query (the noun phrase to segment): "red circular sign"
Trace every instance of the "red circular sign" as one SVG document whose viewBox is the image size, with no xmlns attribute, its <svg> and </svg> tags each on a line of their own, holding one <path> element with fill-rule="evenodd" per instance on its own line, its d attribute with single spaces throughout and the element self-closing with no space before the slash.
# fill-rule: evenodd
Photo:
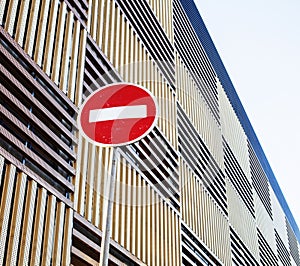
<svg viewBox="0 0 300 266">
<path fill-rule="evenodd" d="M 118 146 L 127 145 L 136 141 L 142 138 L 152 130 L 156 122 L 158 114 L 157 102 L 155 98 L 149 91 L 142 87 L 134 84 L 124 83 L 116 83 L 101 88 L 92 93 L 85 101 L 80 108 L 77 120 L 80 132 L 91 142 L 97 145 L 108 146 Z"/>
</svg>

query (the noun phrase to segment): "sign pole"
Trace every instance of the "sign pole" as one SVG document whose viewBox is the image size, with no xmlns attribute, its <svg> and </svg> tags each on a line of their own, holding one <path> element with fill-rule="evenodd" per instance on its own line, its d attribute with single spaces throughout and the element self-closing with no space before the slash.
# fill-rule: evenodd
<svg viewBox="0 0 300 266">
<path fill-rule="evenodd" d="M 115 190 L 116 170 L 119 153 L 117 150 L 117 148 L 113 148 L 113 155 L 111 172 L 110 179 L 109 191 L 108 200 L 106 207 L 106 216 L 105 227 L 103 231 L 102 241 L 101 241 L 100 262 L 100 266 L 108 266 L 109 250 L 111 233 L 112 225 L 112 214 L 114 195 Z"/>
<path fill-rule="evenodd" d="M 156 99 L 150 91 L 143 87 L 135 84 L 127 83 L 114 83 L 100 88 L 89 95 L 80 108 L 77 119 L 78 128 L 82 135 L 94 145 L 109 147 L 118 147 L 128 145 L 137 141 L 143 138 L 153 130 L 158 118 L 158 104 Z M 115 188 L 117 162 L 120 156 L 118 148 L 113 148 L 112 163 L 111 173 L 107 181 L 105 191 L 108 191 L 108 195 L 104 195 L 103 219 L 104 225 L 100 251 L 100 266 L 108 266 L 110 241 L 112 228 L 112 213 Z"/>
</svg>

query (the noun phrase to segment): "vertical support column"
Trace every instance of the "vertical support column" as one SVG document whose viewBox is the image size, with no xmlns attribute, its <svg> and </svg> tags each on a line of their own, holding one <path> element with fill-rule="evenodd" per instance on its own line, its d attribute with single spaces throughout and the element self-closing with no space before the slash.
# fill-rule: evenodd
<svg viewBox="0 0 300 266">
<path fill-rule="evenodd" d="M 109 193 L 106 205 L 104 209 L 105 211 L 104 215 L 105 219 L 104 220 L 106 221 L 104 225 L 103 235 L 101 243 L 100 261 L 100 265 L 103 266 L 108 266 L 109 248 L 110 238 L 111 234 L 112 220 L 112 213 L 114 194 L 115 186 L 116 172 L 116 168 L 119 155 L 119 154 L 116 148 L 114 148 L 113 151 L 113 155 L 111 172 L 109 184 Z"/>
</svg>

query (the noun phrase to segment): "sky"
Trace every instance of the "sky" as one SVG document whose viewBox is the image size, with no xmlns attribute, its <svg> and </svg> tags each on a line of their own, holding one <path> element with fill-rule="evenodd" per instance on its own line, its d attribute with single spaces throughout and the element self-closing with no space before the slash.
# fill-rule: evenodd
<svg viewBox="0 0 300 266">
<path fill-rule="evenodd" d="M 300 228 L 300 117 L 300 14 L 300 0 L 254 0 L 250 1 L 232 0 L 194 0 L 231 79 L 244 107 L 268 160 L 298 226 Z"/>
</svg>

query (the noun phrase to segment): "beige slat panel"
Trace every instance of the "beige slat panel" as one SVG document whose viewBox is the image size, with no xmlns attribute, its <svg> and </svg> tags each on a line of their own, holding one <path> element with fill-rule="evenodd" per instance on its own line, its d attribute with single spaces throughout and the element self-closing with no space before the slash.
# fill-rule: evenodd
<svg viewBox="0 0 300 266">
<path fill-rule="evenodd" d="M 4 252 L 6 240 L 8 230 L 9 222 L 10 211 L 11 207 L 11 203 L 15 178 L 16 168 L 15 166 L 10 164 L 7 167 L 4 179 L 2 195 L 1 199 L 0 212 L 0 254 L 4 254 Z M 0 256 L 0 265 L 4 265 L 3 256 Z"/>
<path fill-rule="evenodd" d="M 78 60 L 79 48 L 80 28 L 80 23 L 77 19 L 74 23 L 74 25 L 73 34 L 71 44 L 72 42 L 71 55 L 70 68 L 69 72 L 68 87 L 68 96 L 74 103 L 75 97 L 76 82 L 77 66 Z"/>
<path fill-rule="evenodd" d="M 51 3 L 50 14 L 48 20 L 48 26 L 47 30 L 48 34 L 47 34 L 44 57 L 43 69 L 45 73 L 49 76 L 50 76 L 50 71 L 51 67 L 52 57 L 54 45 L 56 30 L 56 19 L 58 15 L 58 12 L 59 0 L 52 0 Z"/>
<path fill-rule="evenodd" d="M 52 264 L 55 266 L 59 266 L 61 263 L 61 259 L 63 240 L 64 227 L 65 209 L 65 204 L 62 202 L 58 202 L 57 207 L 56 214 L 56 218 L 54 232 L 54 237 L 52 255 Z"/>
<path fill-rule="evenodd" d="M 25 34 L 26 26 L 26 21 L 28 16 L 30 0 L 22 0 L 21 3 L 19 15 L 17 23 L 16 33 L 15 38 L 21 47 L 23 47 L 24 38 Z"/>
<path fill-rule="evenodd" d="M 32 246 L 30 264 L 33 265 L 39 265 L 40 263 L 42 248 L 42 244 L 44 229 L 44 217 L 47 197 L 47 193 L 46 189 L 42 188 L 38 188 L 38 194 L 36 207 L 35 211 L 36 213 L 35 215 L 34 230 L 32 242 Z"/>
<path fill-rule="evenodd" d="M 114 60 L 115 46 L 116 46 L 115 37 L 116 37 L 115 32 L 115 26 L 116 28 L 115 22 L 115 18 L 117 10 L 116 11 L 115 1 L 111 1 L 110 7 L 111 11 L 110 23 L 110 34 L 109 32 L 110 39 L 108 45 L 108 57 L 111 62 L 115 61 Z"/>
<path fill-rule="evenodd" d="M 221 130 L 210 111 L 197 86 L 191 75 L 181 59 L 177 53 L 176 56 L 176 78 L 176 84 L 178 100 L 183 109 L 185 110 L 187 115 L 197 131 L 200 135 L 214 157 L 219 166 L 224 170 L 223 159 L 223 154 L 222 137 Z"/>
<path fill-rule="evenodd" d="M 28 265 L 30 260 L 30 254 L 29 254 L 31 242 L 33 228 L 33 219 L 35 211 L 35 202 L 37 190 L 37 184 L 35 181 L 31 180 L 29 182 L 28 180 L 28 185 L 26 195 L 26 201 L 25 205 L 24 218 L 22 226 L 22 235 L 20 245 L 20 251 L 18 265 Z"/>
<path fill-rule="evenodd" d="M 103 28 L 104 20 L 105 0 L 98 0 L 99 4 L 98 5 L 98 14 L 97 27 L 97 31 L 96 42 L 100 48 L 101 47 L 103 46 Z"/>
<path fill-rule="evenodd" d="M 279 202 L 277 197 L 274 192 L 273 189 L 270 189 L 271 203 L 272 207 L 273 219 L 273 223 L 274 227 L 279 235 L 281 239 L 284 243 L 286 247 L 289 247 L 287 230 L 285 214 Z"/>
<path fill-rule="evenodd" d="M 88 14 L 87 21 L 87 31 L 92 35 L 91 33 L 92 19 L 91 20 L 92 16 L 92 12 L 95 12 L 96 7 L 95 6 L 95 1 L 96 3 L 99 1 L 95 0 L 89 0 L 88 3 L 88 9 L 87 16 Z"/>
<path fill-rule="evenodd" d="M 78 106 L 81 104 L 82 100 L 83 81 L 84 71 L 85 60 L 86 48 L 87 34 L 86 30 L 82 29 L 81 32 L 79 50 L 79 56 L 77 74 L 76 84 L 76 88 L 75 99 L 72 101 L 74 101 L 76 106 Z"/>
<path fill-rule="evenodd" d="M 72 46 L 72 33 L 74 22 L 74 16 L 73 12 L 68 12 L 67 15 L 66 28 L 64 36 L 63 45 L 62 57 L 61 68 L 60 78 L 59 85 L 61 90 L 66 94 L 68 90 L 68 82 L 69 64 Z"/>
<path fill-rule="evenodd" d="M 71 259 L 71 255 L 72 237 L 73 217 L 73 210 L 69 208 L 67 208 L 66 211 L 64 227 L 63 247 L 62 252 L 62 259 L 61 264 L 64 265 L 70 265 Z"/>
<path fill-rule="evenodd" d="M 226 183 L 228 202 L 228 210 L 229 214 L 228 215 L 231 225 L 236 231 L 241 239 L 257 260 L 259 260 L 258 240 L 257 233 L 257 226 L 259 226 L 253 217 L 244 203 L 241 199 L 231 183 L 227 178 Z"/>
<path fill-rule="evenodd" d="M 121 15 L 121 12 L 119 8 L 116 8 L 115 21 L 116 26 L 115 33 L 115 39 L 114 46 L 115 52 L 113 64 L 116 67 L 120 66 L 119 65 L 120 58 L 119 53 L 120 55 L 120 47 L 122 46 L 118 44 L 120 44 L 121 28 L 121 22 L 123 19 Z"/>
<path fill-rule="evenodd" d="M 130 41 L 132 36 L 131 35 L 131 29 L 129 23 L 127 23 L 129 22 L 125 23 L 125 29 L 124 52 L 125 50 L 124 55 L 124 77 L 123 75 L 124 80 L 130 82 L 130 72 L 128 68 L 129 68 L 130 58 L 129 56 L 130 52 Z"/>
<path fill-rule="evenodd" d="M 26 38 L 24 50 L 25 50 L 31 57 L 33 53 L 33 49 L 35 42 L 35 38 L 37 25 L 38 21 L 38 17 L 40 2 L 40 0 L 33 0 L 31 4 L 30 14 L 29 21 L 27 29 L 27 33 Z"/>
<path fill-rule="evenodd" d="M 3 25 L 4 24 L 3 19 L 4 15 L 5 7 L 8 1 L 9 0 L 4 0 L 0 1 L 0 25 Z"/>
<path fill-rule="evenodd" d="M 256 223 L 257 227 L 261 232 L 263 235 L 265 239 L 272 249 L 272 250 L 276 250 L 276 243 L 274 229 L 274 219 L 271 219 L 263 204 L 255 190 L 254 193 L 254 202 L 256 219 Z"/>
<path fill-rule="evenodd" d="M 173 44 L 174 37 L 173 34 L 173 20 L 172 11 L 173 9 L 172 4 L 173 0 L 154 0 L 152 1 L 148 1 L 153 11 L 161 25 L 169 39 Z"/>
<path fill-rule="evenodd" d="M 19 173 L 17 177 L 15 196 L 14 194 L 13 208 L 12 219 L 10 227 L 9 243 L 8 244 L 7 250 L 6 265 L 11 265 L 9 266 L 17 265 L 17 259 L 19 243 L 19 239 L 21 231 L 21 223 L 23 215 L 23 207 L 25 196 L 25 192 L 27 177 L 24 173 Z"/>
<path fill-rule="evenodd" d="M 223 135 L 240 165 L 242 169 L 249 181 L 251 181 L 249 154 L 247 142 L 247 137 L 241 124 L 227 96 L 219 80 L 217 80 L 217 86 L 219 98 L 220 108 L 221 127 Z"/>
<path fill-rule="evenodd" d="M 187 186 L 187 193 L 182 193 L 181 198 L 182 206 L 186 209 L 187 215 L 183 219 L 192 230 L 198 236 L 199 240 L 203 241 L 212 252 L 226 265 L 230 265 L 231 258 L 230 257 L 230 242 L 229 223 L 226 217 L 217 205 L 209 193 L 205 189 L 203 184 L 197 178 L 189 167 L 184 162 L 179 166 L 183 168 L 180 172 L 181 183 L 184 191 Z"/>
<path fill-rule="evenodd" d="M 54 46 L 54 51 L 52 68 L 51 79 L 57 84 L 58 84 L 60 71 L 61 64 L 61 60 L 63 44 L 64 36 L 65 24 L 67 12 L 67 5 L 64 1 L 62 2 L 61 2 L 58 19 L 58 27 L 57 25 L 58 32 L 56 32 L 56 38 Z"/>
<path fill-rule="evenodd" d="M 106 0 L 104 5 L 105 7 L 104 18 L 105 24 L 104 22 L 101 26 L 103 25 L 104 29 L 103 33 L 102 50 L 105 54 L 106 55 L 108 55 L 108 47 L 109 37 L 109 32 L 110 24 L 108 22 L 110 18 L 110 4 L 111 0 Z"/>
<path fill-rule="evenodd" d="M 18 2 L 20 1 L 16 0 L 11 0 L 13 1 L 9 1 L 9 3 L 6 20 L 5 26 L 5 30 L 11 35 L 13 35 L 13 32 L 14 26 L 16 22 L 16 17 Z"/>
<path fill-rule="evenodd" d="M 53 237 L 54 233 L 55 219 L 56 198 L 56 197 L 52 195 L 49 195 L 48 198 L 45 227 L 44 232 L 45 230 L 43 242 L 42 261 L 41 265 L 46 266 L 51 265 L 51 261 L 52 251 L 53 247 L 57 248 L 53 246 Z"/>
<path fill-rule="evenodd" d="M 46 35 L 47 25 L 49 13 L 50 4 L 50 0 L 42 0 L 42 4 L 40 17 L 40 21 L 39 21 L 37 33 L 36 44 L 34 55 L 34 59 L 37 64 L 41 67 L 42 66 L 42 62 L 44 50 L 44 46 Z"/>
</svg>

